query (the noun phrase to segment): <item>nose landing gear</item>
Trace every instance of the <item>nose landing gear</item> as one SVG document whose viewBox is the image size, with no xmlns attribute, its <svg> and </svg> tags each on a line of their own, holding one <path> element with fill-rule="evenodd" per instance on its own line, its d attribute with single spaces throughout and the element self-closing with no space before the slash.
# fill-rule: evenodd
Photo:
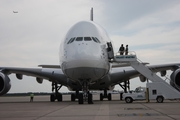
<svg viewBox="0 0 180 120">
<path fill-rule="evenodd" d="M 78 104 L 79 102 L 79 104 L 83 104 L 85 100 L 86 101 L 89 103 L 87 104 L 93 104 L 93 97 L 91 93 L 89 92 L 88 85 L 89 84 L 88 81 L 83 81 L 82 84 L 82 90 L 83 92 L 79 94 Z"/>
</svg>

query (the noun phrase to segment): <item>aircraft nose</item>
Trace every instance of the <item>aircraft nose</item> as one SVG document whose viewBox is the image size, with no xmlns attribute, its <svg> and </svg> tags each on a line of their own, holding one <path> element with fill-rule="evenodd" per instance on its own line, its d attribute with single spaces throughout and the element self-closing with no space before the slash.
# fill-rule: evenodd
<svg viewBox="0 0 180 120">
<path fill-rule="evenodd" d="M 69 68 L 70 66 L 75 68 L 76 67 L 83 67 L 83 66 L 87 67 L 91 67 L 96 65 L 100 63 L 98 62 L 102 60 L 102 52 L 100 48 L 93 45 L 89 43 L 79 42 L 80 43 L 76 44 L 75 48 L 77 49 L 73 49 L 74 47 L 75 46 L 71 46 L 73 47 L 67 51 L 67 56 L 66 61 Z"/>
<path fill-rule="evenodd" d="M 89 43 L 81 42 L 82 43 L 78 43 L 75 48 L 77 49 L 72 49 L 69 51 L 68 52 L 69 56 L 68 54 L 69 59 L 78 60 L 89 60 L 100 59 L 101 55 L 102 54 L 100 49 L 98 48 L 97 48 Z"/>
</svg>

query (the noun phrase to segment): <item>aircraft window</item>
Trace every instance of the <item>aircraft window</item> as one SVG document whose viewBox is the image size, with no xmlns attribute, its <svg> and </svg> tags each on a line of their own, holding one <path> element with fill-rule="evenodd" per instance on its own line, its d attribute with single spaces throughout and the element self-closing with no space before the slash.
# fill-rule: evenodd
<svg viewBox="0 0 180 120">
<path fill-rule="evenodd" d="M 68 42 L 67 44 L 69 44 L 73 38 L 71 38 Z"/>
<path fill-rule="evenodd" d="M 70 41 L 71 44 L 75 39 L 75 37 L 71 39 L 73 40 Z"/>
<path fill-rule="evenodd" d="M 91 41 L 91 38 L 89 37 L 84 37 L 84 41 Z"/>
<path fill-rule="evenodd" d="M 67 45 L 68 44 L 72 43 L 75 39 L 76 38 L 72 38 L 68 41 Z"/>
<path fill-rule="evenodd" d="M 77 36 L 76 41 L 82 41 L 83 39 L 83 37 L 78 37 Z"/>
<path fill-rule="evenodd" d="M 94 42 L 98 43 L 98 42 L 93 36 L 92 38 Z"/>
<path fill-rule="evenodd" d="M 95 37 L 96 40 L 100 43 L 99 39 Z"/>
</svg>

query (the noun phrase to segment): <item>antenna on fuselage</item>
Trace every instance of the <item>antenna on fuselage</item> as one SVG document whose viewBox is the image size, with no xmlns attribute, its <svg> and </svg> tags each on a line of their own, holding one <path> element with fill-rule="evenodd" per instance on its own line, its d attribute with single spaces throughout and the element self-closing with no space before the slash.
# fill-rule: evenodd
<svg viewBox="0 0 180 120">
<path fill-rule="evenodd" d="M 93 21 L 93 8 L 91 8 L 90 15 L 90 20 Z"/>
</svg>

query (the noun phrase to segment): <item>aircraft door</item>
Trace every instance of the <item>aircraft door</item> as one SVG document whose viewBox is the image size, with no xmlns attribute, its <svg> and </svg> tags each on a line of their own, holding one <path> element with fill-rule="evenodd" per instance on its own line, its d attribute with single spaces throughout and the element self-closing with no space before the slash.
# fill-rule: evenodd
<svg viewBox="0 0 180 120">
<path fill-rule="evenodd" d="M 114 53 L 113 49 L 112 44 L 111 42 L 107 42 L 107 46 L 108 58 L 110 60 L 114 58 Z"/>
</svg>

